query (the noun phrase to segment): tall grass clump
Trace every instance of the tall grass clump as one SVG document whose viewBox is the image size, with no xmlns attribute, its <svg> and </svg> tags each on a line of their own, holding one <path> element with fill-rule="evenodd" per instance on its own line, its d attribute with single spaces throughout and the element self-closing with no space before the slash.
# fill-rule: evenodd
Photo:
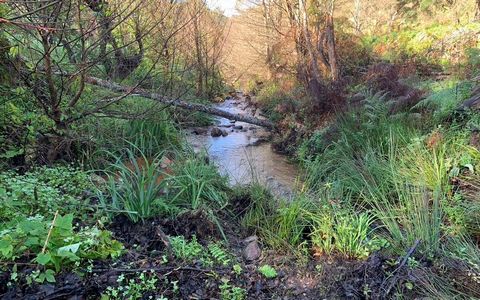
<svg viewBox="0 0 480 300">
<path fill-rule="evenodd" d="M 101 206 L 105 211 L 115 214 L 126 214 L 132 222 L 142 221 L 158 213 L 159 208 L 168 209 L 160 195 L 165 186 L 162 179 L 165 175 L 159 167 L 163 159 L 163 153 L 160 153 L 151 158 L 146 156 L 138 147 L 136 152 L 126 148 L 124 156 L 111 154 L 115 158 L 115 162 L 111 164 L 110 169 L 107 174 L 107 185 L 104 191 L 99 190 L 97 194 Z"/>
<path fill-rule="evenodd" d="M 342 190 L 348 190 L 356 196 L 360 195 L 364 187 L 363 177 L 367 177 L 370 182 L 388 184 L 383 169 L 387 159 L 392 135 L 398 145 L 406 145 L 417 136 L 417 130 L 411 123 L 408 118 L 400 116 L 392 119 L 388 114 L 388 109 L 383 95 L 377 93 L 368 97 L 364 109 L 347 113 L 339 116 L 334 129 L 335 134 L 330 134 L 327 138 L 332 140 L 328 143 L 323 142 L 325 146 L 317 153 L 313 153 L 303 161 L 307 171 L 306 186 L 312 190 L 319 190 L 326 183 Z M 322 141 L 317 135 L 317 141 Z"/>
<path fill-rule="evenodd" d="M 135 151 L 135 148 L 141 149 L 142 153 L 147 156 L 152 156 L 161 151 L 168 149 L 172 150 L 181 147 L 180 138 L 180 134 L 174 123 L 164 120 L 159 121 L 153 120 L 131 120 L 125 126 L 123 135 L 125 140 L 136 146 L 130 149 Z M 125 146 L 129 147 L 128 143 Z M 166 114 L 162 114 L 166 117 Z"/>
<path fill-rule="evenodd" d="M 365 212 L 361 213 L 356 213 L 350 209 L 335 207 L 331 205 L 322 205 L 321 209 L 307 212 L 307 217 L 310 222 L 310 233 L 311 243 L 316 255 L 330 255 L 337 254 L 349 258 L 361 259 L 367 257 L 373 250 L 377 250 L 380 245 L 380 240 L 373 234 L 375 229 L 373 226 L 374 217 L 370 214 Z"/>
<path fill-rule="evenodd" d="M 182 213 L 191 212 L 201 212 L 205 214 L 209 221 L 215 224 L 222 235 L 225 239 L 224 231 L 217 215 L 221 214 L 228 204 L 228 178 L 219 174 L 216 166 L 207 162 L 202 158 L 187 150 L 187 153 L 177 153 L 175 162 L 171 165 L 171 173 L 166 180 L 168 187 L 167 196 L 167 205 L 176 207 L 178 211 L 177 215 Z"/>
<path fill-rule="evenodd" d="M 305 240 L 305 233 L 309 224 L 306 216 L 306 212 L 311 210 L 315 207 L 313 201 L 304 195 L 299 195 L 289 201 L 285 201 L 281 199 L 275 199 L 267 189 L 258 183 L 254 183 L 247 187 L 237 188 L 235 197 L 246 204 L 238 216 L 242 226 L 252 233 L 259 235 L 264 243 L 273 248 L 279 250 L 295 253 Z"/>
<path fill-rule="evenodd" d="M 193 154 L 178 155 L 176 160 L 172 166 L 172 174 L 167 179 L 169 187 L 169 202 L 181 208 L 195 210 L 203 208 L 218 210 L 224 208 L 227 204 L 227 178 L 219 174 L 215 165 L 207 163 L 202 159 L 197 157 Z"/>
<path fill-rule="evenodd" d="M 181 136 L 181 132 L 173 120 L 172 114 L 164 108 L 160 107 L 152 107 L 151 101 L 148 101 L 139 97 L 132 99 L 128 98 L 121 104 L 124 109 L 133 115 L 138 114 L 138 119 L 123 119 L 111 118 L 89 119 L 80 127 L 86 136 L 90 136 L 91 142 L 83 151 L 83 157 L 86 163 L 94 169 L 102 169 L 112 162 L 112 156 L 105 153 L 110 152 L 125 155 L 122 151 L 127 148 L 136 153 L 137 157 L 143 155 L 150 157 L 155 155 L 160 152 L 165 151 L 173 152 L 183 147 Z M 151 110 L 145 116 L 145 110 L 151 106 Z"/>
</svg>

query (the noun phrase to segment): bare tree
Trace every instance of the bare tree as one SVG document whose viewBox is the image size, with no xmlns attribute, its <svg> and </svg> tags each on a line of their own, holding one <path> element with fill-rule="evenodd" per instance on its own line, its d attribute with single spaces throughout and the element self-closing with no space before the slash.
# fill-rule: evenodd
<svg viewBox="0 0 480 300">
<path fill-rule="evenodd" d="M 185 12 L 186 4 L 164 0 L 150 1 L 132 0 L 126 1 L 114 0 L 107 2 L 103 0 L 44 0 L 40 1 L 22 0 L 6 1 L 9 17 L 2 22 L 7 24 L 6 33 L 10 38 L 12 46 L 18 49 L 18 59 L 22 63 L 14 65 L 22 82 L 30 91 L 44 114 L 54 124 L 48 132 L 43 132 L 39 142 L 44 162 L 50 163 L 71 150 L 71 146 L 78 138 L 71 129 L 73 124 L 89 116 L 108 113 L 113 104 L 120 102 L 146 81 L 158 63 L 173 66 L 179 59 L 170 53 L 171 50 L 182 46 L 170 44 L 174 37 L 181 37 L 192 20 Z M 85 88 L 91 75 L 101 75 L 111 80 L 123 80 L 134 72 L 148 56 L 148 63 L 134 85 L 120 95 L 91 99 L 85 97 Z M 188 54 L 186 49 L 181 54 L 184 61 Z M 154 16 L 150 15 L 151 10 L 158 13 Z M 184 70 L 188 71 L 189 67 L 184 65 Z M 171 68 L 168 73 L 177 72 Z"/>
</svg>

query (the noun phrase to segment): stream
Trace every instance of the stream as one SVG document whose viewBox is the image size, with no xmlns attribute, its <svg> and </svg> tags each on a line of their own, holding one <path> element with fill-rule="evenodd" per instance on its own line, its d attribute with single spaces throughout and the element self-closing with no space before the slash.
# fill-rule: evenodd
<svg viewBox="0 0 480 300">
<path fill-rule="evenodd" d="M 190 128 L 187 132 L 187 139 L 196 152 L 205 150 L 210 159 L 218 167 L 221 175 L 228 175 L 231 185 L 243 185 L 248 184 L 256 180 L 267 187 L 274 195 L 285 198 L 291 198 L 300 173 L 297 166 L 293 164 L 284 156 L 273 152 L 269 141 L 270 133 L 264 128 L 242 122 L 235 122 L 225 118 L 216 117 L 216 125 L 208 127 Z M 250 114 L 260 118 L 259 112 L 255 112 L 248 108 L 244 96 L 239 92 L 236 98 L 228 99 L 221 103 L 216 105 L 217 108 L 233 113 Z M 229 134 L 225 136 L 212 137 L 211 133 L 217 128 Z"/>
</svg>

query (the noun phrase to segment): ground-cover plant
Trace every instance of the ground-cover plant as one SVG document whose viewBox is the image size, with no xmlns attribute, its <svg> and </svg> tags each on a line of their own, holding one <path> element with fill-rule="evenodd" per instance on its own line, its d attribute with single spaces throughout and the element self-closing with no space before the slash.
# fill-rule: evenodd
<svg viewBox="0 0 480 300">
<path fill-rule="evenodd" d="M 275 278 L 278 275 L 276 269 L 269 265 L 262 265 L 262 266 L 258 268 L 258 272 L 264 276 L 265 277 L 269 279 Z"/>
<path fill-rule="evenodd" d="M 246 290 L 240 287 L 239 287 L 232 285 L 228 279 L 222 279 L 222 284 L 219 286 L 220 290 L 220 299 L 223 300 L 241 300 L 245 299 L 246 295 Z"/>
<path fill-rule="evenodd" d="M 324 137 L 314 135 L 309 145 L 320 152 L 305 154 L 305 148 L 302 151 L 307 174 L 305 184 L 311 190 L 320 190 L 327 183 L 336 189 L 349 193 L 354 197 L 358 197 L 361 193 L 364 185 L 362 175 L 368 174 L 370 181 L 374 181 L 391 186 L 391 182 L 385 179 L 382 169 L 388 155 L 390 146 L 392 142 L 398 145 L 406 145 L 413 139 L 418 136 L 417 130 L 407 116 L 400 115 L 394 118 L 389 116 L 385 96 L 377 94 L 371 95 L 367 94 L 366 104 L 364 108 L 339 116 L 332 134 L 327 131 L 323 132 Z"/>
<path fill-rule="evenodd" d="M 253 185 L 242 188 L 238 188 L 233 192 L 235 193 L 234 198 L 237 198 L 244 203 L 240 204 L 243 205 L 242 209 L 239 213 L 240 221 L 242 226 L 248 229 L 255 230 L 260 230 L 267 227 L 266 223 L 274 213 L 275 209 L 275 203 L 271 194 L 267 189 L 258 183 L 254 183 Z"/>
<path fill-rule="evenodd" d="M 182 236 L 174 236 L 169 239 L 173 254 L 176 258 L 186 262 L 193 262 L 198 261 L 207 266 L 211 266 L 215 265 L 226 266 L 231 265 L 234 261 L 232 256 L 220 242 L 211 242 L 205 247 L 198 242 L 195 235 L 189 240 Z"/>
<path fill-rule="evenodd" d="M 93 189 L 88 173 L 74 167 L 68 166 L 59 166 L 57 167 L 45 167 L 32 170 L 22 175 L 11 171 L 0 173 L 0 223 L 15 219 L 17 217 L 38 215 L 52 215 L 58 210 L 62 214 L 74 212 L 76 216 L 80 216 L 85 213 L 89 207 L 88 200 L 84 199 L 85 192 Z"/>
<path fill-rule="evenodd" d="M 173 150 L 181 147 L 180 138 L 180 133 L 173 122 L 168 121 L 169 115 L 164 112 L 158 117 L 151 120 L 133 120 L 128 122 L 125 127 L 123 135 L 124 135 L 124 140 L 132 143 L 136 147 L 128 147 L 135 151 L 135 148 L 141 149 L 142 153 L 148 157 L 155 156 L 157 153 L 162 152 L 168 149 Z M 159 121 L 158 118 L 162 118 Z"/>
<path fill-rule="evenodd" d="M 356 213 L 352 211 L 339 208 L 335 208 L 324 206 L 323 209 L 319 209 L 313 213 L 309 212 L 309 218 L 311 221 L 311 232 L 310 236 L 312 245 L 316 255 L 331 255 L 336 253 L 344 256 L 348 258 L 355 258 L 359 259 L 368 257 L 370 253 L 381 248 L 385 244 L 382 240 L 373 235 L 373 230 L 372 225 L 374 220 L 372 215 L 367 213 Z"/>
<path fill-rule="evenodd" d="M 305 195 L 300 195 L 290 201 L 280 201 L 279 207 L 276 210 L 273 220 L 274 225 L 271 229 L 272 242 L 280 248 L 286 243 L 295 247 L 300 245 L 303 241 L 306 229 L 309 225 L 309 217 L 307 213 L 317 209 L 312 200 Z"/>
<path fill-rule="evenodd" d="M 196 157 L 192 154 L 188 154 L 185 156 L 179 157 L 172 166 L 172 175 L 167 179 L 172 193 L 170 193 L 170 201 L 177 206 L 191 210 L 195 210 L 203 208 L 220 209 L 224 207 L 227 203 L 227 182 L 225 177 L 220 176 L 215 166 L 207 163 L 200 158 Z"/>
<path fill-rule="evenodd" d="M 151 101 L 133 96 L 131 100 L 128 96 L 126 102 L 121 104 L 120 111 L 125 110 L 133 114 L 137 114 L 143 116 L 135 119 L 129 119 L 105 118 L 93 120 L 86 120 L 83 125 L 79 130 L 84 132 L 84 134 L 92 137 L 92 142 L 89 147 L 84 150 L 83 159 L 90 165 L 92 169 L 102 169 L 112 162 L 112 155 L 108 154 L 105 150 L 114 153 L 125 155 L 125 149 L 129 149 L 138 156 L 144 155 L 151 158 L 161 152 L 173 152 L 182 148 L 182 135 L 176 123 L 172 121 L 173 115 L 169 110 L 162 106 L 152 105 Z"/>
<path fill-rule="evenodd" d="M 61 215 L 55 214 L 54 218 L 45 220 L 42 216 L 23 218 L 11 222 L 10 226 L 0 232 L 0 257 L 2 261 L 9 261 L 13 262 L 26 259 L 43 267 L 58 272 L 62 270 L 66 267 L 71 267 L 85 260 L 92 259 L 96 259 L 117 258 L 122 252 L 123 248 L 122 244 L 113 239 L 110 232 L 93 227 L 85 227 L 75 231 L 73 225 L 73 214 Z"/>
<path fill-rule="evenodd" d="M 136 273 L 134 277 L 128 278 L 122 273 L 117 279 L 118 286 L 108 286 L 102 295 L 101 299 L 104 300 L 127 299 L 141 299 L 148 294 L 155 294 L 158 288 L 157 286 L 159 280 L 158 275 L 153 272 L 144 271 L 140 273 Z M 167 299 L 162 297 L 163 298 L 155 298 L 158 299 Z"/>
<path fill-rule="evenodd" d="M 192 261 L 201 258 L 204 254 L 204 248 L 197 240 L 196 236 L 193 236 L 190 241 L 181 236 L 170 237 L 170 244 L 172 248 L 173 253 L 176 258 L 187 261 Z"/>
<path fill-rule="evenodd" d="M 454 110 L 458 109 L 460 103 L 470 96 L 470 92 L 473 84 L 469 81 L 461 81 L 457 79 L 439 81 L 429 81 L 423 84 L 423 87 L 431 91 L 429 95 L 423 100 L 416 104 L 415 109 L 430 109 L 433 113 L 433 117 L 430 122 L 437 124 L 450 118 L 454 115 Z"/>
</svg>

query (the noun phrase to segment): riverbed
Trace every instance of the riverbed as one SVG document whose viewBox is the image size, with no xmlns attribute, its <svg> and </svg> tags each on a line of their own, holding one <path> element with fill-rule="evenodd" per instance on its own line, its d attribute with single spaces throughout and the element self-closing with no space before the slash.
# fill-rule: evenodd
<svg viewBox="0 0 480 300">
<path fill-rule="evenodd" d="M 190 128 L 187 133 L 187 140 L 193 147 L 195 151 L 206 151 L 211 161 L 218 166 L 220 174 L 229 176 L 230 185 L 244 185 L 257 181 L 270 189 L 275 195 L 286 198 L 290 198 L 297 185 L 300 173 L 296 165 L 290 162 L 287 157 L 274 152 L 271 148 L 269 140 L 270 132 L 264 128 L 242 122 L 235 122 L 225 118 L 215 118 L 216 124 L 207 128 Z M 259 112 L 249 108 L 241 92 L 234 98 L 228 99 L 221 103 L 216 105 L 217 108 L 233 113 L 248 114 L 261 118 Z M 218 128 L 229 135 L 214 137 L 210 135 L 213 128 Z"/>
</svg>

